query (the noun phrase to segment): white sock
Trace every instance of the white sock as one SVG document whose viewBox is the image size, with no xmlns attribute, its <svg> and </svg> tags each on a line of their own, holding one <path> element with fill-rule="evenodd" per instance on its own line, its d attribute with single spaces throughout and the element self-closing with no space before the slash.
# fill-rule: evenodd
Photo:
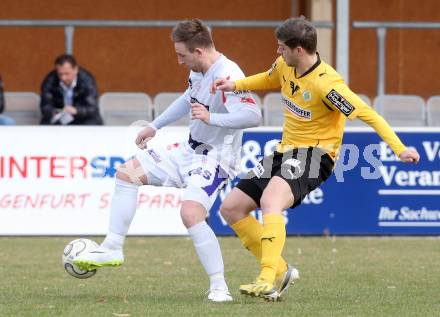
<svg viewBox="0 0 440 317">
<path fill-rule="evenodd" d="M 116 250 L 122 249 L 124 244 L 125 238 L 125 236 L 123 235 L 119 235 L 115 233 L 111 232 L 109 232 L 106 236 L 104 240 L 101 244 L 101 246 L 107 249 Z"/>
<path fill-rule="evenodd" d="M 122 249 L 124 244 L 125 237 L 136 211 L 137 201 L 138 185 L 132 184 L 116 178 L 115 185 L 115 190 L 112 198 L 110 216 L 109 232 L 101 245 L 106 248 L 113 249 Z"/>
<path fill-rule="evenodd" d="M 212 230 L 205 221 L 197 224 L 188 229 L 188 232 L 193 242 L 199 258 L 204 268 L 210 279 L 210 289 L 228 289 L 227 285 L 224 278 L 224 265 L 219 243 L 217 238 Z"/>
</svg>

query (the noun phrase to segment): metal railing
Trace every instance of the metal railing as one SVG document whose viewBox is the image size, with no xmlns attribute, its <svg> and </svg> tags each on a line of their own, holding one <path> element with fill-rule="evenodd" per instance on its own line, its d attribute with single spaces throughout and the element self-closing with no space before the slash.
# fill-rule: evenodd
<svg viewBox="0 0 440 317">
<path fill-rule="evenodd" d="M 73 53 L 73 44 L 74 32 L 76 27 L 110 27 L 133 28 L 172 28 L 180 21 L 176 20 L 141 20 L 137 21 L 127 20 L 0 20 L 0 27 L 64 27 L 65 39 L 65 49 L 66 53 L 71 54 Z M 278 21 L 234 20 L 208 20 L 204 22 L 212 28 L 274 28 L 280 25 L 284 21 Z M 314 21 L 313 24 L 318 28 L 333 28 L 333 23 L 324 21 Z"/>
<path fill-rule="evenodd" d="M 440 22 L 376 22 L 368 21 L 364 22 L 358 21 L 353 21 L 353 28 L 372 28 L 376 29 L 377 41 L 378 45 L 377 52 L 378 59 L 377 68 L 377 96 L 384 95 L 385 93 L 385 74 L 386 68 L 385 61 L 386 47 L 385 42 L 387 29 L 440 29 Z"/>
</svg>

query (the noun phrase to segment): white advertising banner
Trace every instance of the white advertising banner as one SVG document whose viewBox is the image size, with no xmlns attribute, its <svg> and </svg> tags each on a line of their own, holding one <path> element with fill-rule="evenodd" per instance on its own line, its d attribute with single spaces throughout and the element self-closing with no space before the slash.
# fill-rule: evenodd
<svg viewBox="0 0 440 317">
<path fill-rule="evenodd" d="M 140 151 L 133 142 L 139 128 L 117 127 L 50 127 L 30 126 L 28 127 L 0 127 L 0 235 L 99 235 L 107 233 L 109 218 L 109 208 L 114 185 L 114 176 L 117 166 Z M 141 235 L 180 235 L 188 233 L 180 220 L 181 190 L 172 188 L 141 186 L 138 197 L 138 209 L 128 234 Z M 187 128 L 174 128 L 170 127 L 159 131 L 156 137 L 150 142 L 151 146 L 172 144 L 188 137 Z"/>
</svg>

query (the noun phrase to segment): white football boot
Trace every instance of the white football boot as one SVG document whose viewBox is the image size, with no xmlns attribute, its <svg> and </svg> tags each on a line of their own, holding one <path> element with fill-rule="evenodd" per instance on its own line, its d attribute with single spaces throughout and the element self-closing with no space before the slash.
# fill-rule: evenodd
<svg viewBox="0 0 440 317">
<path fill-rule="evenodd" d="M 211 289 L 207 292 L 208 294 L 208 300 L 212 301 L 213 302 L 225 302 L 232 301 L 233 299 L 231 295 L 227 289 L 215 288 L 216 289 Z"/>
<path fill-rule="evenodd" d="M 283 276 L 279 278 L 276 279 L 274 287 L 276 288 L 279 294 L 280 298 L 284 292 L 289 288 L 289 286 L 294 284 L 299 278 L 299 271 L 294 267 L 289 264 L 288 263 L 287 269 Z"/>
<path fill-rule="evenodd" d="M 81 269 L 90 271 L 102 267 L 117 267 L 122 265 L 124 261 L 124 257 L 122 249 L 116 249 L 116 250 L 105 248 L 101 246 L 94 250 L 80 255 L 73 259 L 73 263 Z"/>
</svg>

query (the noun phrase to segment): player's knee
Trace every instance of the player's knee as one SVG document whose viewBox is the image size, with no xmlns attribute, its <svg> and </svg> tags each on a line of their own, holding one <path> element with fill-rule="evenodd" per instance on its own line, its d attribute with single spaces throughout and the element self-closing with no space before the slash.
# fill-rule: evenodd
<svg viewBox="0 0 440 317">
<path fill-rule="evenodd" d="M 206 220 L 205 219 L 201 219 L 189 211 L 187 210 L 183 210 L 182 208 L 181 213 L 181 218 L 184 225 L 187 229 L 188 229 L 201 222 L 202 221 Z"/>
<path fill-rule="evenodd" d="M 269 195 L 265 195 L 263 194 L 260 200 L 260 206 L 262 211 L 265 212 L 270 212 L 279 209 L 279 205 L 274 199 L 270 199 Z"/>
<path fill-rule="evenodd" d="M 233 199 L 229 199 L 227 197 L 220 207 L 220 212 L 222 216 L 226 221 L 229 225 L 232 225 L 246 217 L 254 208 L 248 206 L 241 201 L 237 201 Z"/>
<path fill-rule="evenodd" d="M 293 196 L 289 197 L 284 197 L 277 199 L 273 199 L 275 198 L 271 195 L 266 193 L 265 195 L 264 192 L 260 200 L 260 207 L 263 213 L 263 214 L 268 213 L 277 213 L 281 212 L 293 204 Z"/>
<path fill-rule="evenodd" d="M 120 180 L 127 182 L 132 183 L 132 182 L 129 175 L 126 171 L 120 170 L 118 166 L 117 171 L 115 177 Z"/>
<path fill-rule="evenodd" d="M 144 174 L 144 173 L 140 164 L 137 160 L 131 160 L 122 164 L 117 167 L 116 175 L 115 176 L 119 179 L 123 181 L 137 185 L 144 185 L 148 183 L 147 178 Z"/>
<path fill-rule="evenodd" d="M 190 228 L 195 225 L 205 220 L 207 216 L 206 211 L 203 206 L 195 202 L 193 204 L 192 202 L 188 203 L 184 202 L 180 211 L 182 221 L 186 228 Z"/>
<path fill-rule="evenodd" d="M 220 208 L 220 212 L 223 218 L 230 224 L 233 222 L 233 217 L 235 212 L 237 211 L 234 205 L 235 205 L 233 202 L 228 199 L 227 199 L 221 204 Z"/>
</svg>

